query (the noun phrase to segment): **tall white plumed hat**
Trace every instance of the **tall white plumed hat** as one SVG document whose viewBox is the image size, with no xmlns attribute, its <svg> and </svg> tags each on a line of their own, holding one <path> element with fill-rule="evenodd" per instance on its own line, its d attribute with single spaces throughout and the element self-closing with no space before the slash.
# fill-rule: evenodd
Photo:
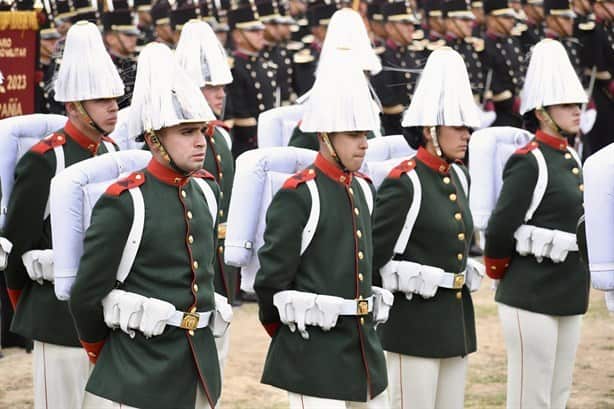
<svg viewBox="0 0 614 409">
<path fill-rule="evenodd" d="M 343 8 L 336 11 L 333 15 L 328 25 L 327 31 L 320 55 L 320 61 L 325 60 L 328 53 L 338 48 L 355 48 L 359 62 L 363 70 L 368 71 L 374 75 L 380 72 L 382 69 L 381 61 L 373 49 L 363 20 L 359 13 L 349 8 Z"/>
<path fill-rule="evenodd" d="M 147 131 L 155 131 L 168 127 L 191 122 L 207 122 L 215 119 L 215 117 L 196 83 L 190 79 L 183 69 L 179 67 L 170 49 L 164 44 L 152 42 L 141 51 L 138 63 L 134 91 L 130 108 L 130 115 L 128 125 L 129 135 L 138 136 Z"/>
<path fill-rule="evenodd" d="M 98 27 L 92 23 L 85 21 L 79 21 L 68 30 L 60 68 L 54 86 L 55 100 L 59 102 L 71 102 L 105 98 L 116 98 L 124 95 L 124 85 L 114 64 L 105 47 Z"/>
<path fill-rule="evenodd" d="M 377 106 L 373 103 L 366 77 L 361 66 L 359 56 L 355 49 L 342 47 L 331 49 L 327 55 L 321 60 L 316 78 L 308 99 L 304 104 L 303 118 L 300 127 L 303 132 L 333 132 L 372 131 L 376 128 Z"/>
<path fill-rule="evenodd" d="M 402 127 L 425 126 L 464 126 L 476 128 L 480 125 L 479 111 L 473 96 L 464 60 L 457 52 L 448 47 L 443 47 L 431 53 L 422 72 L 409 107 L 403 116 Z"/>
<path fill-rule="evenodd" d="M 569 59 L 567 52 L 561 43 L 552 39 L 545 39 L 537 43 L 533 48 L 523 88 L 521 92 L 521 102 L 520 113 L 524 114 L 534 109 L 553 105 L 573 103 L 583 104 L 588 100 L 585 92 Z"/>
<path fill-rule="evenodd" d="M 230 84 L 233 80 L 230 68 L 228 64 L 228 58 L 224 48 L 219 41 L 212 28 L 205 22 L 197 20 L 190 20 L 183 28 L 175 53 L 178 63 L 186 72 L 190 78 L 196 80 L 198 86 L 202 87 L 206 85 L 223 85 Z"/>
</svg>

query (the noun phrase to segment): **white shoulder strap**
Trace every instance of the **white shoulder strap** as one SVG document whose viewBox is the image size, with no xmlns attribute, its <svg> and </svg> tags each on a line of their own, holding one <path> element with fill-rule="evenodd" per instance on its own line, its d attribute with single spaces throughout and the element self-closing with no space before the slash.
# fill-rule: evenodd
<svg viewBox="0 0 614 409">
<path fill-rule="evenodd" d="M 218 210 L 216 197 L 214 192 L 210 185 L 204 180 L 200 178 L 193 178 L 197 183 L 205 197 L 212 219 L 214 226 L 216 222 Z"/>
<path fill-rule="evenodd" d="M 373 195 L 370 187 L 367 181 L 361 177 L 355 177 L 355 178 L 358 182 L 359 186 L 360 186 L 368 206 L 369 214 L 373 214 Z"/>
<path fill-rule="evenodd" d="M 117 150 L 113 144 L 114 143 L 112 143 L 108 141 L 102 140 L 103 143 L 106 148 L 107 152 L 116 152 Z"/>
<path fill-rule="evenodd" d="M 531 151 L 537 161 L 538 169 L 538 178 L 533 194 L 531 203 L 524 219 L 526 223 L 531 219 L 539 206 L 545 194 L 548 183 L 548 171 L 546 162 L 542 152 L 539 148 L 538 148 Z"/>
<path fill-rule="evenodd" d="M 453 163 L 451 166 L 458 178 L 461 184 L 463 190 L 466 197 L 468 197 L 469 188 L 468 184 L 468 180 L 465 173 L 459 165 Z"/>
<path fill-rule="evenodd" d="M 415 169 L 405 173 L 412 183 L 413 189 L 413 199 L 408 212 L 407 213 L 403 227 L 394 247 L 394 254 L 403 254 L 406 248 L 412 232 L 420 210 L 422 194 L 421 183 L 417 173 Z"/>
<path fill-rule="evenodd" d="M 306 184 L 309 190 L 311 198 L 311 210 L 306 224 L 302 232 L 301 247 L 300 255 L 302 255 L 306 250 L 310 244 L 315 234 L 320 214 L 320 201 L 316 181 L 313 179 L 306 182 Z"/>
<path fill-rule="evenodd" d="M 135 259 L 143 235 L 145 214 L 144 199 L 140 188 L 136 187 L 129 190 L 133 203 L 133 220 L 132 224 L 120 261 L 117 272 L 117 280 L 122 283 L 125 281 L 129 274 Z"/>
<path fill-rule="evenodd" d="M 567 149 L 577 163 L 580 168 L 582 167 L 582 163 L 580 158 L 578 154 L 575 149 L 569 146 L 568 145 Z"/>
<path fill-rule="evenodd" d="M 56 167 L 54 176 L 57 175 L 65 169 L 65 158 L 64 154 L 63 145 L 61 145 L 53 148 L 56 160 Z M 47 219 L 50 214 L 50 207 L 49 200 L 48 198 L 46 205 L 43 220 Z"/>
<path fill-rule="evenodd" d="M 232 149 L 232 140 L 227 130 L 224 128 L 220 126 L 217 126 L 216 128 L 223 136 L 227 144 L 228 148 L 228 149 Z"/>
</svg>

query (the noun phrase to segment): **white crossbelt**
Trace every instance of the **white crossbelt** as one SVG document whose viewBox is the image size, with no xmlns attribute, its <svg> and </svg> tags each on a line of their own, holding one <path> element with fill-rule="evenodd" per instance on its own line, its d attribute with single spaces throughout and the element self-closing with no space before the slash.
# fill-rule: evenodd
<svg viewBox="0 0 614 409">
<path fill-rule="evenodd" d="M 167 325 L 171 325 L 177 327 L 185 329 L 201 329 L 207 327 L 209 324 L 211 316 L 214 311 L 198 312 L 192 313 L 179 311 L 175 311 L 167 321 Z M 194 326 L 194 321 L 196 323 Z"/>
</svg>

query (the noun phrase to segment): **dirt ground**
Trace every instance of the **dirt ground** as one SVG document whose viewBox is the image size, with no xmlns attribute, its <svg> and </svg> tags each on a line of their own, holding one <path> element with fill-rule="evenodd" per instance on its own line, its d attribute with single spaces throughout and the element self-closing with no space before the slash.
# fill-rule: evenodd
<svg viewBox="0 0 614 409">
<path fill-rule="evenodd" d="M 224 409 L 274 409 L 287 408 L 287 398 L 284 392 L 259 383 L 262 367 L 268 344 L 269 338 L 257 321 L 257 305 L 247 304 L 235 310 L 235 316 L 232 326 L 230 356 L 226 366 L 222 402 Z M 589 312 L 584 319 L 581 343 L 576 358 L 573 391 L 567 409 L 601 409 L 614 408 L 614 317 L 605 310 L 603 294 L 593 290 Z M 466 408 L 502 408 L 505 404 L 506 365 L 503 338 L 489 282 L 484 282 L 480 291 L 474 295 L 478 329 L 478 352 L 470 356 L 470 368 L 466 391 Z M 26 409 L 32 406 L 31 357 L 20 350 L 9 349 L 3 351 L 5 356 L 0 362 L 0 409 Z"/>
</svg>

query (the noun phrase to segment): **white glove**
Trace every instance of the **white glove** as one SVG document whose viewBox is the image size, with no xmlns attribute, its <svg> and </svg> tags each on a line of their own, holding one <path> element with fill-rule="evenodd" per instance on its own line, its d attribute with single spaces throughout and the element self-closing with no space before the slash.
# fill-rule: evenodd
<svg viewBox="0 0 614 409">
<path fill-rule="evenodd" d="M 0 237 L 0 271 L 2 271 L 6 269 L 8 262 L 8 257 L 12 249 L 12 243 L 7 239 L 3 237 Z"/>
<path fill-rule="evenodd" d="M 285 291 L 280 291 L 274 294 L 273 299 L 273 305 L 277 308 L 282 324 L 289 326 L 291 331 L 293 332 L 296 330 L 295 321 L 295 317 L 294 310 L 292 304 L 293 294 L 297 292 L 294 290 L 283 290 Z"/>
<path fill-rule="evenodd" d="M 311 310 L 315 307 L 315 302 L 316 294 L 296 291 L 292 301 L 292 305 L 294 310 L 294 314 L 296 325 L 301 335 L 304 339 L 309 339 L 309 335 L 306 329 L 306 320 L 308 312 L 313 313 Z"/>
<path fill-rule="evenodd" d="M 297 328 L 304 339 L 309 339 L 309 335 L 306 330 L 307 320 L 310 324 L 316 321 L 315 301 L 316 294 L 291 290 L 286 290 L 275 293 L 273 297 L 273 302 L 279 312 L 281 322 L 288 326 L 293 333 Z"/>
<path fill-rule="evenodd" d="M 174 314 L 176 310 L 174 305 L 168 302 L 159 299 L 149 298 L 142 304 L 143 309 L 142 317 L 140 322 L 139 329 L 144 335 L 147 338 L 160 335 L 162 334 L 166 326 L 168 319 Z"/>
<path fill-rule="evenodd" d="M 49 249 L 47 250 L 32 250 L 27 252 L 22 255 L 22 260 L 25 267 L 30 278 L 42 285 L 44 280 L 52 282 L 54 281 L 53 266 L 53 251 Z"/>
<path fill-rule="evenodd" d="M 532 249 L 531 253 L 535 256 L 538 262 L 542 262 L 544 257 L 549 257 L 552 246 L 552 242 L 554 237 L 554 231 L 549 229 L 541 228 L 536 227 L 533 231 L 531 236 L 532 240 Z"/>
<path fill-rule="evenodd" d="M 525 256 L 531 253 L 532 249 L 532 245 L 531 236 L 536 227 L 531 225 L 522 225 L 514 232 L 514 237 L 516 240 L 516 250 L 520 255 Z"/>
<path fill-rule="evenodd" d="M 398 278 L 398 290 L 404 292 L 407 300 L 411 300 L 414 292 L 415 294 L 421 285 L 420 269 L 421 265 L 420 264 L 408 261 L 400 261 L 397 268 Z"/>
<path fill-rule="evenodd" d="M 479 290 L 483 278 L 485 274 L 485 266 L 477 260 L 471 259 L 467 259 L 467 269 L 465 277 L 465 281 L 468 288 L 472 293 Z"/>
<path fill-rule="evenodd" d="M 233 317 L 233 313 L 232 306 L 228 303 L 227 298 L 215 292 L 215 311 L 212 315 L 209 325 L 214 337 L 218 338 L 222 337 L 225 333 L 231 322 Z"/>
<path fill-rule="evenodd" d="M 324 331 L 328 331 L 336 326 L 341 308 L 342 298 L 334 296 L 323 295 L 319 295 L 315 298 L 315 302 L 317 309 L 317 322 L 310 324 L 320 326 Z"/>
<path fill-rule="evenodd" d="M 575 234 L 562 231 L 558 230 L 554 230 L 554 234 L 553 238 L 552 247 L 550 253 L 550 257 L 553 262 L 557 263 L 564 262 L 570 250 L 577 250 L 577 243 Z"/>
<path fill-rule="evenodd" d="M 392 307 L 394 300 L 393 294 L 389 291 L 380 287 L 372 286 L 373 298 L 373 317 L 376 326 L 379 324 L 384 323 L 388 320 L 390 308 Z"/>
<path fill-rule="evenodd" d="M 121 330 L 133 338 L 135 337 L 135 330 L 139 328 L 143 312 L 143 304 L 148 298 L 134 293 L 124 291 L 123 295 L 118 298 L 120 314 L 119 322 Z"/>
<path fill-rule="evenodd" d="M 426 299 L 431 298 L 436 294 L 438 288 L 441 281 L 442 274 L 445 273 L 443 269 L 431 266 L 421 265 L 420 270 L 421 284 L 417 291 L 419 295 Z"/>
<path fill-rule="evenodd" d="M 393 292 L 399 290 L 399 277 L 398 275 L 399 261 L 391 260 L 380 269 L 380 273 L 382 280 L 382 284 L 383 288 Z"/>
<path fill-rule="evenodd" d="M 608 311 L 613 312 L 614 312 L 614 291 L 606 291 L 605 294 L 606 308 L 607 306 Z"/>
<path fill-rule="evenodd" d="M 114 289 L 102 300 L 103 314 L 105 323 L 109 328 L 113 329 L 117 329 L 120 324 L 120 300 L 126 292 L 118 289 Z"/>
</svg>

